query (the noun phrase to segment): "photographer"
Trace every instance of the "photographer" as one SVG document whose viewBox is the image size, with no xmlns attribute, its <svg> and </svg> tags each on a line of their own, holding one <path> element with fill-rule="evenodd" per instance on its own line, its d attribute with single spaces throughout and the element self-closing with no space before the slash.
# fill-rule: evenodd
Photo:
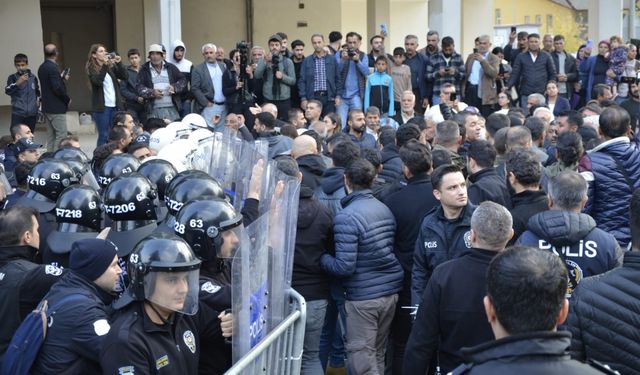
<svg viewBox="0 0 640 375">
<path fill-rule="evenodd" d="M 350 32 L 346 35 L 347 43 L 340 53 L 335 55 L 341 80 L 343 83 L 342 88 L 336 97 L 335 102 L 338 112 L 343 120 L 342 127 L 346 127 L 346 121 L 348 113 L 354 109 L 362 110 L 364 91 L 366 80 L 369 73 L 367 54 L 359 50 L 362 40 L 362 36 L 355 32 Z"/>
<path fill-rule="evenodd" d="M 291 96 L 291 88 L 296 83 L 294 66 L 292 61 L 288 58 L 281 55 L 281 49 L 282 39 L 277 33 L 269 38 L 268 42 L 270 53 L 266 54 L 264 58 L 260 59 L 254 73 L 254 77 L 258 79 L 263 79 L 263 94 L 266 102 L 273 103 L 278 108 L 279 118 L 286 122 L 286 117 L 291 106 L 290 100 Z"/>
<path fill-rule="evenodd" d="M 241 114 L 250 119 L 249 123 L 253 124 L 253 118 L 249 109 L 254 104 L 255 100 L 253 93 L 254 80 L 250 79 L 249 72 L 251 68 L 247 66 L 249 59 L 249 49 L 245 41 L 236 44 L 237 49 L 232 50 L 228 56 L 232 64 L 230 68 L 225 70 L 223 74 L 223 92 L 226 98 L 228 114 Z"/>
<path fill-rule="evenodd" d="M 125 67 L 122 63 L 121 57 L 114 52 L 108 53 L 105 47 L 100 44 L 93 44 L 90 48 L 89 55 L 85 67 L 92 89 L 92 104 L 93 116 L 98 133 L 97 146 L 105 144 L 107 139 L 114 115 L 117 110 L 124 110 L 124 103 L 121 96 L 118 78 L 126 82 L 128 78 L 128 73 Z"/>
</svg>

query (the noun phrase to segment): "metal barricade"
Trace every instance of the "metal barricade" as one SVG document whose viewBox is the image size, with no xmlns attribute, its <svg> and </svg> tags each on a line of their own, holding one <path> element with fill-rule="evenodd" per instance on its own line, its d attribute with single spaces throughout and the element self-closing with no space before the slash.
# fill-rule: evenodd
<svg viewBox="0 0 640 375">
<path fill-rule="evenodd" d="M 287 291 L 289 302 L 288 306 L 289 312 L 283 321 L 279 324 L 228 370 L 224 375 L 255 375 L 259 374 L 266 375 L 300 375 L 306 320 L 306 303 L 303 297 L 290 287 Z"/>
</svg>

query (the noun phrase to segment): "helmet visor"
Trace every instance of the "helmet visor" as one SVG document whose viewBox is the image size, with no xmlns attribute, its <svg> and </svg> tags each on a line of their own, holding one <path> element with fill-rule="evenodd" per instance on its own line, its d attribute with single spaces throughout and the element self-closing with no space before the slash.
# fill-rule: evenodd
<svg viewBox="0 0 640 375">
<path fill-rule="evenodd" d="M 198 293 L 199 269 L 183 270 L 176 270 L 169 272 L 159 271 L 147 273 L 144 278 L 144 283 L 145 299 L 168 310 L 188 315 L 194 315 L 198 310 Z"/>
</svg>

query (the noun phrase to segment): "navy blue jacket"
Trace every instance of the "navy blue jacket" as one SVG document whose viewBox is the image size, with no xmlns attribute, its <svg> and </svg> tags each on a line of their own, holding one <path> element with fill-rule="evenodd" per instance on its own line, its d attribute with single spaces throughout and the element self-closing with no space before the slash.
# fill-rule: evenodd
<svg viewBox="0 0 640 375">
<path fill-rule="evenodd" d="M 315 72 L 315 62 L 316 56 L 313 54 L 304 58 L 300 71 L 300 75 L 298 79 L 297 85 L 301 101 L 302 100 L 314 99 L 314 87 L 316 75 Z M 330 101 L 335 99 L 336 95 L 342 90 L 342 83 L 340 77 L 340 71 L 334 56 L 327 54 L 322 58 L 325 62 L 325 69 L 327 92 L 327 96 Z"/>
<path fill-rule="evenodd" d="M 538 213 L 530 218 L 527 225 L 527 231 L 520 236 L 517 243 L 550 251 L 558 255 L 562 254 L 568 270 L 573 275 L 570 277 L 569 294 L 577 287 L 572 280 L 578 283 L 585 277 L 601 274 L 621 265 L 623 254 L 615 238 L 610 234 L 596 227 L 596 223 L 589 215 L 557 210 L 549 210 Z"/>
<path fill-rule="evenodd" d="M 52 287 L 48 294 L 44 297 L 51 306 L 64 297 L 73 294 L 79 294 L 83 297 L 57 309 L 49 327 L 44 341 L 32 370 L 32 374 L 65 373 L 100 373 L 99 354 L 110 327 L 109 323 L 110 305 L 114 297 L 105 292 L 94 283 L 72 271 L 66 273 L 59 282 Z"/>
<path fill-rule="evenodd" d="M 571 110 L 571 106 L 569 100 L 561 96 L 558 96 L 553 110 L 553 115 L 558 117 L 560 113 L 567 110 Z M 572 84 L 568 84 L 568 86 L 570 85 Z"/>
<path fill-rule="evenodd" d="M 373 135 L 366 132 L 364 132 L 359 140 L 355 135 L 348 133 L 348 134 L 352 141 L 362 149 L 371 149 L 378 150 L 378 145 L 376 140 L 374 136 Z"/>
<path fill-rule="evenodd" d="M 508 209 L 511 208 L 511 197 L 507 188 L 505 178 L 499 175 L 498 174 L 495 168 L 487 168 L 470 175 L 468 178 L 471 184 L 468 188 L 468 198 L 475 206 L 485 201 L 490 201 L 502 205 Z"/>
<path fill-rule="evenodd" d="M 534 63 L 529 52 L 519 53 L 512 65 L 513 69 L 507 84 L 507 87 L 517 86 L 520 96 L 527 96 L 534 93 L 538 93 L 543 94 L 546 89 L 546 82 L 556 79 L 556 72 L 553 60 L 550 54 L 541 50 Z"/>
<path fill-rule="evenodd" d="M 470 234 L 470 221 L 475 207 L 469 202 L 456 220 L 449 220 L 445 217 L 443 207 L 440 205 L 431 210 L 422 222 L 418 236 L 416 240 L 413 264 L 411 292 L 413 305 L 418 305 L 422 302 L 423 292 L 435 268 L 440 264 L 465 254 L 471 247 Z"/>
<path fill-rule="evenodd" d="M 7 84 L 5 88 L 5 93 L 11 97 L 11 106 L 13 114 L 21 116 L 36 116 L 38 112 L 38 99 L 40 96 L 40 90 L 37 77 L 29 70 L 27 70 L 28 80 L 19 85 L 15 84 L 20 77 L 18 73 L 11 74 L 7 80 Z"/>
<path fill-rule="evenodd" d="M 45 60 L 40 66 L 38 70 L 38 78 L 40 82 L 42 94 L 41 98 L 42 104 L 42 109 L 43 113 L 54 114 L 62 114 L 66 113 L 70 99 L 68 95 L 64 79 L 59 75 L 61 74 L 56 63 L 50 60 Z"/>
<path fill-rule="evenodd" d="M 390 183 L 398 180 L 402 175 L 402 170 L 403 164 L 400 158 L 399 153 L 399 148 L 396 144 L 391 144 L 383 148 L 380 153 L 381 161 L 383 165 L 383 170 L 379 173 L 379 177 L 385 180 L 385 182 Z"/>
<path fill-rule="evenodd" d="M 640 187 L 640 150 L 637 139 L 631 141 L 626 137 L 620 137 L 606 141 L 592 149 L 587 155 L 585 170 L 580 170 L 589 184 L 588 196 L 589 200 L 583 212 L 592 216 L 596 222 L 598 227 L 614 235 L 622 248 L 626 248 L 631 239 L 629 225 L 628 204 L 622 204 L 630 201 L 632 191 Z M 629 181 L 634 187 L 630 187 Z"/>
<path fill-rule="evenodd" d="M 346 300 L 369 300 L 391 295 L 397 293 L 402 289 L 403 273 L 402 268 L 393 253 L 393 247 L 396 223 L 392 213 L 384 204 L 374 198 L 370 190 L 362 190 L 353 192 L 341 200 L 343 210 L 336 215 L 334 221 L 335 251 L 335 257 L 325 253 L 320 259 L 322 268 L 332 275 L 341 277 L 346 293 Z"/>
<path fill-rule="evenodd" d="M 333 167 L 327 169 L 324 173 L 320 181 L 319 189 L 316 190 L 315 194 L 318 200 L 329 209 L 332 219 L 342 208 L 340 201 L 347 195 L 344 188 L 344 168 L 340 167 Z"/>
</svg>

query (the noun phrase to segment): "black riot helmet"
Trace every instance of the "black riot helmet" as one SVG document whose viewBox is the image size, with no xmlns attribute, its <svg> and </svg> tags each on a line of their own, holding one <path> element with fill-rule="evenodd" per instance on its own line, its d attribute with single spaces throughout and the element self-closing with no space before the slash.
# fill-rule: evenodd
<svg viewBox="0 0 640 375">
<path fill-rule="evenodd" d="M 193 252 L 188 244 L 180 238 L 169 234 L 160 233 L 148 236 L 137 243 L 129 257 L 127 269 L 130 280 L 129 286 L 125 293 L 115 304 L 115 308 L 121 308 L 133 301 L 142 301 L 147 300 L 170 310 L 190 315 L 196 314 L 198 305 L 198 294 L 199 270 L 201 262 Z M 177 300 L 174 295 L 169 299 L 164 299 L 163 294 L 158 292 L 162 287 L 164 283 L 174 283 L 178 281 L 183 288 L 183 299 Z"/>
<path fill-rule="evenodd" d="M 214 179 L 208 175 L 198 176 L 187 177 L 172 188 L 171 191 L 166 193 L 165 199 L 169 214 L 175 217 L 184 204 L 192 200 L 204 197 L 212 197 L 221 199 L 225 198 L 224 190 L 220 184 Z"/>
<path fill-rule="evenodd" d="M 149 180 L 149 179 L 142 175 L 136 172 L 115 178 L 107 187 L 103 195 L 104 206 L 107 214 L 113 221 L 143 221 L 156 220 L 156 214 L 154 201 L 157 196 L 155 188 Z"/>
<path fill-rule="evenodd" d="M 165 196 L 165 192 L 169 184 L 178 173 L 175 167 L 168 161 L 161 159 L 151 159 L 153 160 L 144 161 L 138 169 L 138 173 L 139 173 L 147 177 L 150 181 L 156 185 L 159 200 L 164 203 Z"/>
<path fill-rule="evenodd" d="M 75 160 L 85 164 L 88 164 L 90 160 L 86 154 L 79 148 L 74 147 L 70 146 L 66 146 L 59 149 L 54 152 L 53 157 L 57 159 L 67 160 Z"/>
<path fill-rule="evenodd" d="M 189 243 L 197 256 L 204 261 L 211 261 L 217 258 L 233 258 L 233 253 L 239 242 L 240 236 L 239 232 L 242 228 L 242 215 L 236 212 L 233 206 L 224 199 L 208 199 L 206 200 L 194 200 L 184 205 L 178 213 L 174 227 L 175 233 Z"/>
<path fill-rule="evenodd" d="M 140 165 L 140 161 L 133 156 L 129 154 L 122 153 L 109 156 L 103 163 L 98 173 L 98 184 L 104 189 L 114 179 L 120 176 L 136 172 Z"/>
<path fill-rule="evenodd" d="M 56 222 L 59 224 L 67 223 L 68 224 L 75 224 L 98 231 L 101 229 L 102 211 L 102 205 L 100 197 L 97 191 L 90 187 L 85 185 L 73 185 L 64 190 L 57 199 L 55 210 Z"/>
<path fill-rule="evenodd" d="M 171 192 L 179 183 L 188 178 L 195 177 L 203 177 L 201 178 L 211 177 L 207 173 L 200 170 L 186 170 L 181 172 L 174 176 L 174 177 L 171 181 L 167 186 L 164 193 L 165 195 L 165 203 L 167 200 L 167 195 L 171 194 Z"/>
<path fill-rule="evenodd" d="M 27 181 L 29 190 L 25 196 L 19 200 L 21 204 L 36 208 L 40 212 L 48 212 L 52 210 L 58 197 L 62 191 L 71 185 L 77 182 L 76 175 L 68 164 L 64 160 L 50 159 L 44 159 L 35 164 L 27 177 Z"/>
</svg>

